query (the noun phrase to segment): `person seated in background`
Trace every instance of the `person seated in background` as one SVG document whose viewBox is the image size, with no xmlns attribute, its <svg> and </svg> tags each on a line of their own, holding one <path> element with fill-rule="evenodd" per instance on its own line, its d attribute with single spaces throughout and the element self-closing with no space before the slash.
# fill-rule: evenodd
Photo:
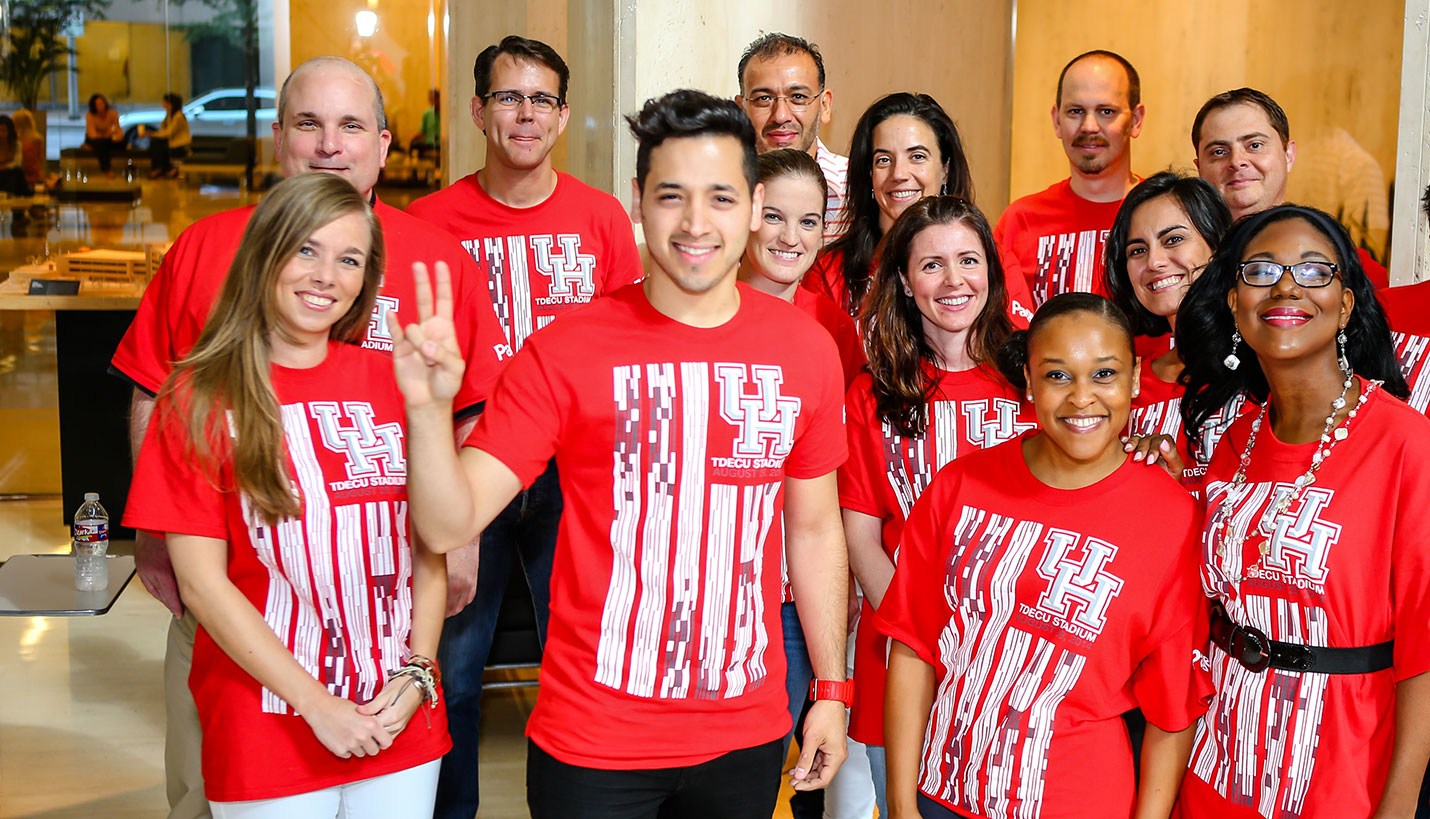
<svg viewBox="0 0 1430 819">
<path fill-rule="evenodd" d="M 172 92 L 164 95 L 163 100 L 166 116 L 157 130 L 149 130 L 143 125 L 139 125 L 139 134 L 150 138 L 149 149 L 151 167 L 150 178 L 168 177 L 173 178 L 178 177 L 178 169 L 172 165 L 172 159 L 186 157 L 191 139 L 189 125 L 182 109 L 182 97 Z"/>
<path fill-rule="evenodd" d="M 12 117 L 21 158 L 20 166 L 27 182 L 31 187 L 44 186 L 48 187 L 53 181 L 46 176 L 45 141 L 37 131 L 33 115 L 28 110 L 20 109 Z"/>
<path fill-rule="evenodd" d="M 414 136 L 409 146 L 409 150 L 416 156 L 436 155 L 440 146 L 440 91 L 435 88 L 429 90 L 428 95 L 430 106 L 422 115 L 419 133 Z"/>
<path fill-rule="evenodd" d="M 10 116 L 0 115 L 0 192 L 15 196 L 29 196 L 32 192 L 21 168 L 22 156 L 14 122 Z"/>
<path fill-rule="evenodd" d="M 93 151 L 98 159 L 101 171 L 108 177 L 115 177 L 112 168 L 112 152 L 124 149 L 124 139 L 117 112 L 103 94 L 95 93 L 90 98 L 85 119 L 86 123 L 85 140 L 83 145 Z"/>
</svg>

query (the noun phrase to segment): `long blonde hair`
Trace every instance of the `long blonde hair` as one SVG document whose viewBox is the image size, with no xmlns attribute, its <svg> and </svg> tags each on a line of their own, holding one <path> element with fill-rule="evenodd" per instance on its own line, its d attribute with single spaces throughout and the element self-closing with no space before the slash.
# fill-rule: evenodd
<svg viewBox="0 0 1430 819">
<path fill-rule="evenodd" d="M 368 324 L 382 276 L 385 252 L 381 228 L 369 205 L 347 181 L 325 173 L 305 173 L 278 183 L 253 212 L 213 310 L 191 352 L 175 365 L 159 396 L 160 422 L 182 421 L 197 458 L 216 480 L 218 463 L 226 457 L 232 460 L 236 488 L 246 494 L 254 511 L 270 525 L 282 517 L 299 515 L 302 507 L 287 470 L 278 400 L 270 379 L 270 332 L 286 332 L 278 320 L 276 298 L 279 273 L 317 229 L 347 214 L 363 214 L 369 226 L 371 245 L 365 262 L 363 284 L 358 298 L 330 329 L 331 339 L 348 342 L 358 341 Z M 227 444 L 230 433 L 237 445 Z M 221 423 L 227 412 L 230 424 Z"/>
</svg>

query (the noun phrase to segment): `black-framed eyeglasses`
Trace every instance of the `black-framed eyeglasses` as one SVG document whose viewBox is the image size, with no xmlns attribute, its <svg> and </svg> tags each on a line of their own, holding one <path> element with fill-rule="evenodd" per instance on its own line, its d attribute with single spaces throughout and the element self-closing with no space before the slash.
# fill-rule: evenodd
<svg viewBox="0 0 1430 819">
<path fill-rule="evenodd" d="M 560 98 L 549 94 L 539 93 L 529 95 L 513 90 L 491 92 L 485 96 L 498 108 L 511 109 L 519 108 L 524 101 L 530 101 L 534 110 L 543 113 L 553 113 L 562 106 L 563 102 Z"/>
<path fill-rule="evenodd" d="M 1255 260 L 1240 263 L 1238 267 L 1240 277 L 1247 285 L 1257 287 L 1271 287 L 1278 283 L 1289 269 L 1295 283 L 1303 287 L 1314 288 L 1326 286 L 1335 279 L 1339 268 L 1336 264 L 1328 262 L 1309 261 L 1288 265 L 1266 260 Z"/>
<path fill-rule="evenodd" d="M 796 92 L 788 95 L 778 95 L 767 93 L 760 93 L 744 98 L 757 108 L 764 109 L 772 108 L 780 100 L 784 100 L 789 108 L 795 110 L 803 110 L 816 103 L 819 98 L 818 94 L 811 94 L 800 92 Z"/>
</svg>

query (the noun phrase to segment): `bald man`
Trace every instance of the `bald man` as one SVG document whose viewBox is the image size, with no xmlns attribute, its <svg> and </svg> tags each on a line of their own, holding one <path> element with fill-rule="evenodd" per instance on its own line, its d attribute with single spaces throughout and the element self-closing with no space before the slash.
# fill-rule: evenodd
<svg viewBox="0 0 1430 819">
<path fill-rule="evenodd" d="M 1139 180 L 1131 172 L 1131 141 L 1140 134 L 1145 112 L 1140 100 L 1140 79 L 1134 67 L 1123 57 L 1111 51 L 1095 50 L 1076 56 L 1064 68 L 1058 82 L 1055 106 L 1051 109 L 1052 124 L 1069 162 L 1069 177 L 1038 193 L 1015 200 L 1000 216 L 994 232 L 1006 276 L 1025 276 L 1036 306 L 1065 291 L 1105 293 L 1102 258 L 1105 240 L 1123 198 Z"/>
<path fill-rule="evenodd" d="M 450 235 L 377 200 L 373 192 L 386 161 L 391 138 L 378 86 L 359 66 L 338 57 L 320 57 L 295 68 L 282 87 L 274 133 L 275 154 L 284 176 L 316 171 L 342 176 L 369 199 L 381 224 L 387 248 L 387 268 L 363 346 L 388 353 L 392 348 L 386 318 L 394 310 L 405 322 L 417 320 L 412 263 L 445 261 L 452 269 L 459 341 L 467 366 L 463 388 L 453 408 L 469 430 L 496 377 L 499 351 L 505 350 L 505 340 L 469 255 Z M 131 449 L 137 455 L 156 395 L 168 377 L 171 362 L 181 359 L 198 339 L 253 210 L 251 205 L 204 218 L 182 232 L 164 258 L 112 360 L 112 368 L 134 384 L 130 427 Z M 201 734 L 187 681 L 197 623 L 183 610 L 164 540 L 144 532 L 136 533 L 136 562 L 143 585 L 173 613 L 165 661 L 167 731 L 165 759 L 169 819 L 210 816 L 199 767 Z"/>
</svg>

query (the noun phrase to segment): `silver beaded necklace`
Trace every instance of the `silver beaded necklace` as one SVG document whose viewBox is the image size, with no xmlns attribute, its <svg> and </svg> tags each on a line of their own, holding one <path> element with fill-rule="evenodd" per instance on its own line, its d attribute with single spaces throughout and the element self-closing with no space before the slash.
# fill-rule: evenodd
<svg viewBox="0 0 1430 819">
<path fill-rule="evenodd" d="M 1258 520 L 1256 530 L 1264 529 L 1269 514 L 1272 524 L 1315 483 L 1317 472 L 1336 444 L 1348 438 L 1351 421 L 1382 382 L 1373 380 L 1367 382 L 1356 403 L 1342 423 L 1333 430 L 1337 413 L 1346 406 L 1346 397 L 1353 382 L 1353 374 L 1347 373 L 1341 393 L 1332 403 L 1308 470 L 1295 479 L 1293 491 L 1280 493 L 1274 505 L 1265 510 Z M 1253 422 L 1232 483 L 1217 511 L 1217 538 L 1216 555 L 1225 573 L 1236 584 L 1244 578 L 1242 550 L 1246 538 L 1234 534 L 1232 524 L 1234 500 L 1240 495 L 1237 491 L 1246 483 L 1246 476 L 1259 431 L 1266 416 L 1270 404 L 1269 397 Z M 1259 551 L 1263 556 L 1269 553 L 1270 541 L 1268 537 L 1260 544 Z M 1227 571 L 1234 564 L 1236 571 Z"/>
</svg>

